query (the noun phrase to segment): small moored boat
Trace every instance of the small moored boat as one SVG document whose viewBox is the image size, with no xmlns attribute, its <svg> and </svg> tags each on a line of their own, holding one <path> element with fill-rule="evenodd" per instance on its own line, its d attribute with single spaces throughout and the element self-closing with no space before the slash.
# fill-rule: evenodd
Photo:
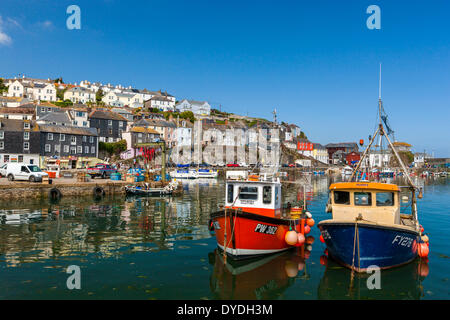
<svg viewBox="0 0 450 320">
<path fill-rule="evenodd" d="M 329 188 L 330 192 L 327 208 L 327 212 L 331 212 L 333 218 L 319 222 L 318 226 L 321 232 L 321 240 L 325 242 L 330 256 L 340 263 L 358 272 L 363 272 L 373 266 L 383 269 L 387 269 L 409 263 L 418 256 L 426 257 L 429 251 L 428 244 L 428 237 L 422 234 L 423 230 L 418 221 L 416 197 L 416 191 L 420 191 L 418 197 L 422 196 L 421 191 L 413 182 L 406 167 L 389 137 L 393 132 L 389 127 L 380 96 L 379 101 L 379 125 L 351 176 L 350 181 L 331 184 Z M 372 145 L 377 137 L 379 137 L 380 154 L 382 150 L 382 139 L 386 139 L 390 148 L 407 179 L 408 186 L 400 187 L 395 184 L 365 181 L 358 181 L 358 177 L 365 180 L 369 167 L 360 171 L 361 165 L 365 164 Z M 395 175 L 391 169 L 385 169 L 380 174 Z M 406 213 L 400 213 L 403 207 L 410 207 L 410 211 Z M 403 190 L 410 193 L 409 197 L 401 195 Z M 401 202 L 409 204 L 401 207 Z M 383 121 L 388 129 L 384 128 Z"/>
<path fill-rule="evenodd" d="M 246 171 L 234 172 L 227 173 L 225 205 L 223 210 L 211 213 L 211 226 L 215 231 L 218 247 L 233 259 L 240 259 L 247 258 L 284 251 L 294 247 L 285 240 L 286 232 L 291 231 L 300 231 L 300 215 L 282 214 L 281 193 L 281 184 L 279 178 L 272 174 L 249 175 Z"/>
</svg>

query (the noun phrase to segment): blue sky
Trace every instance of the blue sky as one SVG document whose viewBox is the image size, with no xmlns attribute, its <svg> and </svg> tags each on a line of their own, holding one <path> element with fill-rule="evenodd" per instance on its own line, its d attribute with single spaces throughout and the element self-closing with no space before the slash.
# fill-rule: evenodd
<svg viewBox="0 0 450 320">
<path fill-rule="evenodd" d="M 312 141 L 325 144 L 330 142 L 367 140 L 375 126 L 378 94 L 378 78 L 379 62 L 383 67 L 383 102 L 398 140 L 411 143 L 416 151 L 435 152 L 435 156 L 450 156 L 450 28 L 448 21 L 450 2 L 446 1 L 222 1 L 120 1 L 116 0 L 84 1 L 2 0 L 0 4 L 0 76 L 9 77 L 22 73 L 35 77 L 63 77 L 66 82 L 78 82 L 85 79 L 154 90 L 164 89 L 179 99 L 188 98 L 210 101 L 214 107 L 222 106 L 222 110 L 271 119 L 271 111 L 276 107 L 280 120 L 298 124 Z M 68 30 L 66 7 L 76 3 L 81 9 L 81 30 Z M 381 30 L 368 30 L 366 8 L 374 3 L 381 8 Z"/>
</svg>

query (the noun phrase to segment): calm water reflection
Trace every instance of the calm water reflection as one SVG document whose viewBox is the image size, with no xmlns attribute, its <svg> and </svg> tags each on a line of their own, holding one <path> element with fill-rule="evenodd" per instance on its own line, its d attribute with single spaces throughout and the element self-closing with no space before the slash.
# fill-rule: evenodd
<svg viewBox="0 0 450 320">
<path fill-rule="evenodd" d="M 183 197 L 163 199 L 113 197 L 96 201 L 90 198 L 64 198 L 58 203 L 33 201 L 0 203 L 0 299 L 69 299 L 73 298 L 112 299 L 408 299 L 432 298 L 448 299 L 449 250 L 446 244 L 450 230 L 449 205 L 450 188 L 447 179 L 417 181 L 426 189 L 424 199 L 418 203 L 422 222 L 431 240 L 429 263 L 421 266 L 418 261 L 403 267 L 382 273 L 382 290 L 368 290 L 366 285 L 367 275 L 355 277 L 353 289 L 349 290 L 350 272 L 329 260 L 325 267 L 324 245 L 318 241 L 319 233 L 315 226 L 310 234 L 318 240 L 310 246 L 302 260 L 296 250 L 260 259 L 237 263 L 224 262 L 222 256 L 216 252 L 215 239 L 208 230 L 209 213 L 223 203 L 224 183 L 220 181 L 187 182 L 184 186 L 185 191 Z M 294 183 L 284 190 L 286 202 L 303 198 L 303 189 L 316 223 L 330 216 L 324 212 L 327 197 L 328 177 L 306 177 L 308 183 L 305 189 Z M 66 286 L 68 265 L 81 266 L 81 290 L 68 290 Z"/>
</svg>

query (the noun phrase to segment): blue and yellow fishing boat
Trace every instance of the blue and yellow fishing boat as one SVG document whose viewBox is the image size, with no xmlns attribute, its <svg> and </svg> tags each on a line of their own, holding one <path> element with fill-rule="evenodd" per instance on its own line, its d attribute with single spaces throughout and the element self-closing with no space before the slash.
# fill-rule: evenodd
<svg viewBox="0 0 450 320">
<path fill-rule="evenodd" d="M 379 114 L 379 124 L 375 132 L 350 178 L 350 182 L 343 182 L 331 184 L 329 188 L 330 196 L 327 205 L 327 212 L 331 212 L 333 218 L 320 222 L 318 226 L 321 232 L 321 240 L 326 243 L 329 255 L 338 262 L 358 272 L 363 272 L 373 266 L 382 269 L 386 269 L 402 265 L 412 261 L 419 255 L 425 258 L 428 254 L 428 237 L 422 234 L 423 230 L 418 221 L 416 192 L 420 190 L 416 187 L 411 179 L 408 171 L 389 137 L 393 132 L 389 127 L 382 103 L 380 90 L 378 116 Z M 365 179 L 369 176 L 368 155 L 374 142 L 379 138 L 377 147 L 382 151 L 382 142 L 383 138 L 387 140 L 390 151 L 397 160 L 406 178 L 408 186 L 404 187 L 382 181 L 374 182 L 359 179 Z M 401 213 L 401 206 L 405 201 L 411 209 L 406 213 Z M 405 190 L 409 195 L 404 195 Z M 420 192 L 418 198 L 422 196 Z"/>
<path fill-rule="evenodd" d="M 332 214 L 332 219 L 322 221 L 317 225 L 327 246 L 329 255 L 338 262 L 358 272 L 362 272 L 374 265 L 382 269 L 391 268 L 405 264 L 415 259 L 418 253 L 418 245 L 421 241 L 420 227 L 413 214 L 400 214 L 400 188 L 394 184 L 371 182 L 345 182 L 332 184 L 329 188 L 330 192 L 329 210 Z"/>
</svg>

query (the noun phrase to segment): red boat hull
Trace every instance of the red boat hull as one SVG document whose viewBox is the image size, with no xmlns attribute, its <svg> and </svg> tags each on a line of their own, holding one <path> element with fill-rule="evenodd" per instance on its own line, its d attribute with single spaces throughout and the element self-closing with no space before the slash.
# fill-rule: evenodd
<svg viewBox="0 0 450 320">
<path fill-rule="evenodd" d="M 300 219 L 296 220 L 290 220 L 274 218 L 243 211 L 229 210 L 225 215 L 225 211 L 221 211 L 211 214 L 211 218 L 215 233 L 218 246 L 221 250 L 226 251 L 228 255 L 234 259 L 244 259 L 283 251 L 294 247 L 287 244 L 285 240 L 285 233 L 291 229 L 300 232 Z"/>
</svg>

